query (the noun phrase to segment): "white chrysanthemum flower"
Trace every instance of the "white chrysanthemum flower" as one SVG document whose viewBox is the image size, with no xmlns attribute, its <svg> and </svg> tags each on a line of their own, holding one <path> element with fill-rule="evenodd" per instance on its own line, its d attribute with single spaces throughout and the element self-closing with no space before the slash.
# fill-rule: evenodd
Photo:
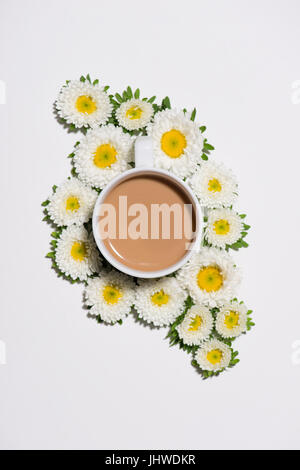
<svg viewBox="0 0 300 470">
<path fill-rule="evenodd" d="M 212 331 L 214 323 L 213 317 L 209 309 L 205 306 L 201 304 L 196 304 L 188 311 L 182 323 L 177 326 L 178 335 L 182 340 L 184 344 L 191 345 L 200 345 L 204 341 L 208 339 Z"/>
<path fill-rule="evenodd" d="M 208 214 L 208 218 L 207 225 L 205 231 L 205 237 L 209 243 L 220 248 L 226 249 L 226 245 L 231 245 L 237 241 L 241 238 L 241 233 L 243 229 L 243 224 L 241 219 L 239 215 L 234 210 L 222 208 L 220 209 L 211 210 Z"/>
<path fill-rule="evenodd" d="M 199 253 L 195 253 L 189 261 L 178 271 L 177 278 L 182 285 L 188 290 L 191 296 L 195 301 L 204 303 L 214 307 L 230 300 L 236 292 L 236 289 L 241 279 L 240 273 L 234 264 L 233 260 L 227 253 L 215 248 L 202 248 Z"/>
<path fill-rule="evenodd" d="M 62 87 L 56 102 L 56 107 L 61 118 L 65 119 L 68 124 L 74 124 L 77 128 L 86 127 L 96 127 L 105 124 L 113 112 L 109 97 L 106 92 L 97 85 L 93 85 L 87 81 L 83 82 L 78 80 L 74 80 Z"/>
<path fill-rule="evenodd" d="M 216 339 L 211 340 L 203 343 L 197 351 L 195 355 L 195 359 L 201 369 L 205 371 L 217 372 L 222 370 L 228 367 L 230 363 L 232 355 L 232 352 L 229 346 L 222 342 Z"/>
<path fill-rule="evenodd" d="M 86 135 L 81 141 L 75 149 L 74 164 L 80 179 L 91 186 L 103 189 L 114 177 L 131 168 L 129 163 L 133 158 L 133 139 L 129 134 L 125 134 L 122 129 L 110 124 L 97 129 L 89 130 Z"/>
<path fill-rule="evenodd" d="M 152 323 L 156 326 L 165 326 L 171 324 L 182 312 L 184 308 L 184 303 L 187 296 L 175 278 L 167 277 L 158 279 L 140 280 L 136 295 L 135 307 L 140 317 L 144 319 L 147 323 Z"/>
<path fill-rule="evenodd" d="M 68 226 L 74 224 L 81 225 L 87 222 L 91 218 L 98 193 L 76 178 L 72 178 L 67 180 L 57 188 L 51 197 L 49 198 L 50 202 L 47 208 L 48 213 L 54 223 L 60 226 Z"/>
<path fill-rule="evenodd" d="M 123 127 L 128 130 L 136 130 L 141 129 L 148 125 L 152 117 L 154 112 L 152 104 L 142 100 L 138 99 L 130 99 L 120 105 L 116 112 L 116 117 L 119 123 Z"/>
<path fill-rule="evenodd" d="M 99 277 L 89 279 L 85 292 L 85 300 L 87 305 L 91 307 L 90 312 L 94 315 L 100 315 L 100 317 L 104 322 L 113 324 L 120 320 L 124 319 L 130 312 L 135 300 L 135 284 L 131 278 L 117 271 L 105 272 L 100 272 Z"/>
<path fill-rule="evenodd" d="M 216 329 L 221 336 L 225 338 L 234 338 L 239 336 L 247 330 L 247 310 L 246 306 L 235 301 L 227 303 L 221 307 L 220 311 L 217 315 L 216 324 Z"/>
<path fill-rule="evenodd" d="M 153 123 L 149 124 L 147 130 L 148 134 L 153 138 L 154 160 L 155 167 L 170 171 L 179 177 L 183 178 L 193 174 L 201 158 L 203 146 L 203 138 L 198 125 L 194 122 L 190 120 L 190 114 L 173 110 L 165 110 L 155 115 Z"/>
<path fill-rule="evenodd" d="M 237 196 L 237 182 L 231 171 L 222 164 L 209 161 L 201 164 L 201 166 L 192 177 L 190 180 L 190 185 L 200 201 L 201 205 L 210 208 L 227 207 L 232 205 L 235 201 Z"/>
<path fill-rule="evenodd" d="M 93 274 L 99 271 L 101 264 L 99 256 L 99 252 L 93 239 L 92 235 L 89 236 L 87 231 L 82 227 L 73 225 L 63 230 L 56 248 L 55 260 L 60 271 L 75 280 L 79 279 L 79 280 L 83 281 Z"/>
</svg>

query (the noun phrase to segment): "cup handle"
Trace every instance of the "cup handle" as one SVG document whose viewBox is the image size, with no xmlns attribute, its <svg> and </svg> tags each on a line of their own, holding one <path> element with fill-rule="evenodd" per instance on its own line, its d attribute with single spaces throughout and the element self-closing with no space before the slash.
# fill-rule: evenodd
<svg viewBox="0 0 300 470">
<path fill-rule="evenodd" d="M 141 136 L 136 138 L 135 145 L 135 167 L 137 168 L 146 167 L 150 167 L 150 168 L 154 166 L 153 143 L 152 137 L 148 136 Z"/>
</svg>

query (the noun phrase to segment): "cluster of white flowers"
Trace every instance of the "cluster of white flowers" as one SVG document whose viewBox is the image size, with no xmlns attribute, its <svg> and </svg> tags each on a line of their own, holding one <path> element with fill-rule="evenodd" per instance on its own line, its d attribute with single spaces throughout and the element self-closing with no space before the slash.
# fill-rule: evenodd
<svg viewBox="0 0 300 470">
<path fill-rule="evenodd" d="M 102 189 L 114 178 L 126 170 L 131 169 L 129 164 L 133 159 L 133 139 L 129 134 L 125 134 L 122 129 L 111 124 L 99 128 L 89 130 L 86 135 L 75 148 L 74 165 L 80 179 L 90 186 Z"/>
<path fill-rule="evenodd" d="M 213 372 L 217 372 L 221 371 L 229 366 L 231 361 L 232 356 L 232 352 L 230 347 L 225 343 L 216 339 L 212 339 L 203 343 L 199 348 L 195 354 L 195 359 L 197 363 L 202 370 Z"/>
<path fill-rule="evenodd" d="M 56 102 L 56 106 L 59 116 L 65 120 L 69 124 L 73 124 L 76 128 L 87 127 L 96 127 L 105 124 L 112 114 L 112 107 L 108 94 L 97 84 L 93 85 L 87 81 L 83 82 L 79 80 L 68 81 L 68 83 L 62 87 Z"/>
<path fill-rule="evenodd" d="M 235 265 L 232 259 L 228 253 L 215 248 L 210 248 L 204 247 L 197 253 L 193 254 L 192 258 L 178 271 L 177 278 L 186 289 L 195 301 L 204 303 L 212 307 L 220 306 L 223 303 L 232 299 L 241 280 L 240 271 Z"/>
<path fill-rule="evenodd" d="M 183 320 L 176 328 L 179 337 L 185 345 L 196 346 L 201 345 L 211 337 L 214 328 L 220 336 L 225 339 L 234 339 L 247 331 L 247 308 L 243 303 L 239 303 L 236 301 L 231 301 L 223 305 L 213 313 L 205 304 L 197 303 L 192 306 L 185 315 Z"/>
<path fill-rule="evenodd" d="M 225 249 L 227 245 L 231 245 L 238 241 L 241 237 L 243 226 L 242 220 L 239 215 L 231 209 L 227 208 L 222 208 L 220 209 L 214 209 L 209 211 L 206 229 L 205 230 L 205 236 L 207 241 L 212 245 L 220 248 Z"/>
<path fill-rule="evenodd" d="M 137 290 L 137 294 L 135 303 L 135 307 L 140 317 L 148 323 L 152 323 L 156 326 L 166 326 L 171 324 L 182 312 L 184 308 L 184 303 L 186 298 L 186 294 L 175 278 L 169 277 L 165 277 L 159 279 L 139 280 Z"/>
<path fill-rule="evenodd" d="M 212 332 L 214 324 L 214 320 L 209 308 L 202 304 L 196 304 L 191 308 L 185 316 L 184 319 L 177 327 L 178 334 L 183 343 L 189 345 L 199 345 L 205 340 L 207 340 Z"/>
<path fill-rule="evenodd" d="M 131 99 L 126 101 L 120 105 L 116 112 L 116 117 L 120 125 L 126 129 L 131 131 L 141 129 L 148 125 L 152 117 L 154 112 L 152 104 L 142 100 L 138 99 Z"/>
<path fill-rule="evenodd" d="M 100 317 L 102 321 L 113 324 L 123 319 L 129 314 L 134 303 L 136 294 L 135 289 L 135 284 L 131 278 L 116 271 L 109 271 L 111 272 L 102 271 L 98 277 L 89 279 L 85 292 L 85 301 L 87 306 L 91 307 L 90 310 L 91 314 L 95 315 Z"/>
<path fill-rule="evenodd" d="M 98 193 L 76 178 L 70 178 L 57 188 L 53 194 L 49 199 L 49 204 L 47 207 L 48 213 L 53 222 L 59 226 L 69 226 L 73 224 L 81 225 L 89 221 L 92 215 L 94 207 L 98 194 Z"/>
<path fill-rule="evenodd" d="M 201 160 L 203 145 L 203 138 L 198 125 L 190 119 L 190 114 L 179 111 L 167 109 L 156 114 L 152 123 L 147 126 L 147 133 L 153 138 L 154 160 L 155 167 L 170 171 L 180 178 L 185 178 L 191 175 L 195 172 L 197 165 Z"/>
<path fill-rule="evenodd" d="M 73 225 L 63 230 L 57 244 L 55 260 L 60 271 L 74 280 L 86 281 L 88 277 L 98 272 L 101 266 L 101 263 L 98 250 L 91 234 L 90 236 L 83 226 L 80 227 Z"/>
<path fill-rule="evenodd" d="M 69 81 L 60 91 L 56 104 L 58 115 L 68 124 L 84 130 L 84 134 L 75 147 L 73 158 L 75 174 L 55 189 L 45 204 L 48 219 L 58 227 L 51 255 L 58 270 L 72 280 L 85 282 L 84 300 L 91 314 L 109 324 L 114 324 L 124 319 L 134 307 L 140 319 L 158 327 L 172 325 L 171 329 L 181 343 L 194 352 L 194 359 L 202 371 L 217 373 L 232 365 L 235 356 L 230 346 L 233 339 L 246 332 L 249 325 L 247 307 L 235 299 L 236 291 L 241 279 L 240 272 L 228 252 L 231 245 L 234 249 L 245 234 L 241 216 L 232 207 L 238 196 L 238 184 L 232 172 L 223 165 L 212 161 L 205 161 L 201 158 L 208 147 L 203 139 L 201 129 L 189 112 L 170 109 L 159 110 L 158 106 L 152 104 L 153 99 L 138 99 L 139 93 L 129 93 L 128 99 L 117 97 L 121 103 L 116 103 L 96 81 L 92 83 L 89 79 Z M 153 142 L 154 166 L 167 171 L 186 181 L 199 200 L 205 217 L 203 237 L 204 242 L 175 276 L 156 279 L 134 279 L 113 269 L 104 269 L 89 224 L 99 192 L 112 180 L 123 172 L 130 169 L 134 160 L 134 142 L 138 133 L 151 135 Z M 188 295 L 192 300 L 192 308 L 186 308 Z"/>
</svg>

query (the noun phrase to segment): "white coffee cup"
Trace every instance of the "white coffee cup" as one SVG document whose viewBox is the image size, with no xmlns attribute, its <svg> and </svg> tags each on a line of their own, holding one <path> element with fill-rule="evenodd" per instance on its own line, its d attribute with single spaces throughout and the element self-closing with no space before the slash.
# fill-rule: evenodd
<svg viewBox="0 0 300 470">
<path fill-rule="evenodd" d="M 123 273 L 139 278 L 155 278 L 165 276 L 174 272 L 183 266 L 191 258 L 194 248 L 200 244 L 202 226 L 201 222 L 202 220 L 200 206 L 195 196 L 187 184 L 177 177 L 164 170 L 154 168 L 153 143 L 152 138 L 148 136 L 141 136 L 136 139 L 135 144 L 135 168 L 122 173 L 111 181 L 100 194 L 95 205 L 93 215 L 93 232 L 96 243 L 99 249 L 102 254 L 110 264 Z M 120 183 L 133 177 L 139 175 L 146 175 L 148 174 L 154 174 L 166 176 L 184 190 L 190 199 L 194 207 L 196 230 L 192 241 L 186 254 L 176 263 L 163 269 L 155 271 L 144 271 L 133 269 L 123 264 L 115 258 L 111 254 L 106 247 L 100 235 L 99 225 L 100 209 L 109 193 Z"/>
</svg>

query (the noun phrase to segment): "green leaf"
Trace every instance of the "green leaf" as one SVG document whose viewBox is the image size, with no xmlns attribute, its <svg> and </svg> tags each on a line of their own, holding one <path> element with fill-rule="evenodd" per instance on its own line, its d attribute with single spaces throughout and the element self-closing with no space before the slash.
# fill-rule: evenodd
<svg viewBox="0 0 300 470">
<path fill-rule="evenodd" d="M 44 201 L 41 205 L 42 207 L 46 207 L 50 202 L 51 201 L 48 200 Z"/>
<path fill-rule="evenodd" d="M 190 116 L 191 121 L 194 121 L 196 116 L 196 111 L 197 113 L 196 108 L 194 108 L 191 114 L 191 118 Z"/>
<path fill-rule="evenodd" d="M 107 92 L 110 87 L 111 86 L 106 85 L 103 89 L 104 92 Z"/>
<path fill-rule="evenodd" d="M 87 74 L 86 78 L 89 82 L 90 83 L 91 83 L 91 79 L 89 74 Z"/>
<path fill-rule="evenodd" d="M 115 105 L 115 106 L 119 106 L 119 103 L 112 98 L 110 98 L 111 103 Z"/>
<path fill-rule="evenodd" d="M 246 214 L 240 214 L 240 218 L 242 219 L 246 218 Z"/>
<path fill-rule="evenodd" d="M 207 129 L 206 126 L 202 126 L 200 128 L 199 126 L 199 130 L 202 132 L 200 133 L 204 133 L 206 130 Z"/>
<path fill-rule="evenodd" d="M 115 95 L 116 99 L 120 102 L 118 103 L 122 103 L 123 101 L 123 100 L 120 94 L 118 93 L 116 93 Z"/>
<path fill-rule="evenodd" d="M 207 150 L 211 151 L 215 149 L 213 146 L 206 142 L 204 144 L 204 148 Z"/>
<path fill-rule="evenodd" d="M 139 99 L 140 95 L 140 89 L 136 89 L 134 93 L 134 98 Z"/>
<path fill-rule="evenodd" d="M 133 96 L 133 93 L 131 88 L 129 85 L 127 88 L 127 95 L 129 98 L 130 100 Z"/>
<path fill-rule="evenodd" d="M 206 161 L 208 160 L 208 157 L 204 152 L 201 156 L 202 159 Z"/>
<path fill-rule="evenodd" d="M 148 98 L 148 102 L 152 104 L 155 100 L 156 98 L 156 96 L 152 96 L 149 100 Z"/>
<path fill-rule="evenodd" d="M 55 258 L 55 253 L 53 252 L 49 252 L 46 256 L 46 258 L 56 259 Z"/>
<path fill-rule="evenodd" d="M 83 76 L 81 76 L 80 79 L 81 82 L 85 82 L 86 80 L 87 79 Z"/>
<path fill-rule="evenodd" d="M 97 79 L 96 79 L 93 81 L 93 85 L 95 85 L 99 84 L 99 80 Z"/>
<path fill-rule="evenodd" d="M 166 97 L 162 100 L 162 105 L 164 108 L 171 109 L 171 106 L 169 97 L 168 96 Z"/>
</svg>

